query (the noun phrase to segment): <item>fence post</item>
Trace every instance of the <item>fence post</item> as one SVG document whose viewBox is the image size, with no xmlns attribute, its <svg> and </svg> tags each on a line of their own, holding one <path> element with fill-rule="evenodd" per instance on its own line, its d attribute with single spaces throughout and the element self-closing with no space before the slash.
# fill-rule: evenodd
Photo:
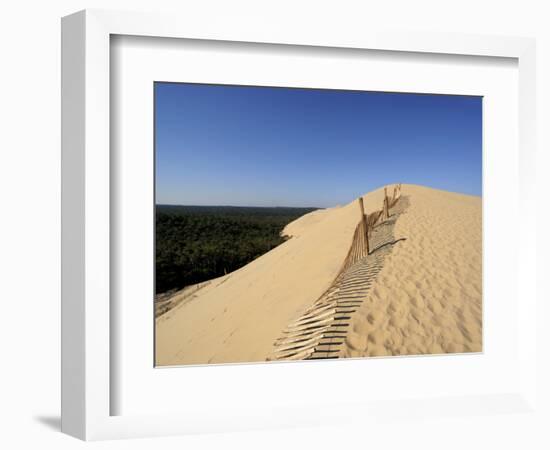
<svg viewBox="0 0 550 450">
<path fill-rule="evenodd" d="M 361 218 L 361 222 L 365 239 L 365 244 L 367 255 L 369 254 L 369 247 L 368 230 L 368 226 L 367 217 L 365 214 L 364 209 L 363 198 L 359 196 L 359 203 Z"/>
<path fill-rule="evenodd" d="M 384 214 L 384 218 L 387 219 L 389 218 L 389 211 L 388 202 L 387 191 L 387 187 L 384 187 L 384 203 L 383 208 Z"/>
</svg>

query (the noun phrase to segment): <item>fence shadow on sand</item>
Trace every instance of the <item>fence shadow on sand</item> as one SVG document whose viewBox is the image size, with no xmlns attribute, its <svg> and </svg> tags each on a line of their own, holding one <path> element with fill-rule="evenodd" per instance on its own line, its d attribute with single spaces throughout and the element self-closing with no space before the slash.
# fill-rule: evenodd
<svg viewBox="0 0 550 450">
<path fill-rule="evenodd" d="M 289 360 L 305 360 L 334 359 L 338 358 L 340 348 L 346 337 L 348 328 L 353 315 L 362 304 L 383 266 L 384 260 L 392 251 L 395 244 L 406 240 L 406 237 L 395 238 L 394 231 L 396 222 L 409 206 L 409 198 L 401 195 L 401 185 L 394 186 L 393 196 L 389 199 L 386 188 L 382 209 L 368 214 L 364 213 L 362 198 L 358 199 L 360 214 L 360 219 L 355 231 L 350 249 L 338 276 L 324 294 L 283 330 L 280 338 L 275 341 L 273 351 L 268 360 L 276 361 Z"/>
</svg>

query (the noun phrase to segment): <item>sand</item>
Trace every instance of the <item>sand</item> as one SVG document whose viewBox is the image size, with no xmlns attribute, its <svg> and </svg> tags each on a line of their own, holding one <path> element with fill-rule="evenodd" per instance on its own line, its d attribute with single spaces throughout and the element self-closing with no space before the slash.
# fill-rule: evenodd
<svg viewBox="0 0 550 450">
<path fill-rule="evenodd" d="M 456 194 L 414 186 L 404 186 L 404 193 L 410 197 L 410 205 L 395 223 L 394 235 L 396 239 L 407 238 L 393 246 L 362 305 L 351 319 L 348 333 L 339 357 L 377 356 L 469 352 L 480 352 L 482 348 L 482 241 L 481 198 Z"/>
<path fill-rule="evenodd" d="M 349 357 L 475 351 L 481 351 L 481 199 L 412 185 L 403 185 L 402 193 L 407 206 L 399 215 L 395 214 L 391 227 L 391 240 L 363 262 L 369 273 L 369 283 L 360 293 L 361 301 L 347 320 L 345 337 L 332 351 L 340 357 Z M 287 226 L 284 231 L 291 239 L 235 272 L 207 283 L 203 287 L 176 294 L 175 306 L 156 320 L 156 365 L 173 365 L 264 361 L 272 358 L 276 342 L 280 340 L 288 326 L 303 317 L 334 283 L 340 273 L 349 250 L 359 218 L 358 204 L 354 201 L 347 205 L 313 212 L 298 219 Z M 380 209 L 383 197 L 383 188 L 363 196 L 366 213 Z M 376 262 L 376 270 L 372 271 L 369 266 L 371 260 Z M 389 239 L 390 234 L 379 232 L 380 238 Z M 389 223 L 378 229 L 390 230 Z"/>
</svg>

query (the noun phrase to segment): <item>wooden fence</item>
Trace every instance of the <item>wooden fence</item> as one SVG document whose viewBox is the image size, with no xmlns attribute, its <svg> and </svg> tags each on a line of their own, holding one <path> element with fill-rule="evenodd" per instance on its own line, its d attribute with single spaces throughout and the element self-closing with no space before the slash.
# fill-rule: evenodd
<svg viewBox="0 0 550 450">
<path fill-rule="evenodd" d="M 369 249 L 369 235 L 376 225 L 391 217 L 391 209 L 399 200 L 402 185 L 396 185 L 393 190 L 393 197 L 388 197 L 386 188 L 381 210 L 375 211 L 367 215 L 364 210 L 363 199 L 359 197 L 360 219 L 355 230 L 351 246 L 341 269 L 329 288 L 309 307 L 298 316 L 284 329 L 280 338 L 275 341 L 273 352 L 267 359 L 272 360 L 326 359 L 339 358 L 340 345 L 345 341 L 352 314 L 360 307 L 368 291 L 370 284 L 380 269 L 367 267 L 374 261 L 364 259 L 373 249 Z M 353 270 L 346 270 L 357 263 Z"/>
<path fill-rule="evenodd" d="M 398 184 L 393 187 L 393 193 L 391 197 L 388 196 L 388 188 L 384 187 L 384 196 L 382 208 L 367 215 L 364 210 L 363 198 L 359 196 L 358 201 L 360 216 L 360 220 L 355 230 L 351 246 L 343 266 L 342 270 L 346 269 L 369 254 L 373 250 L 370 247 L 369 238 L 373 228 L 378 224 L 390 218 L 391 214 L 391 209 L 397 202 L 401 195 L 401 184 Z"/>
</svg>

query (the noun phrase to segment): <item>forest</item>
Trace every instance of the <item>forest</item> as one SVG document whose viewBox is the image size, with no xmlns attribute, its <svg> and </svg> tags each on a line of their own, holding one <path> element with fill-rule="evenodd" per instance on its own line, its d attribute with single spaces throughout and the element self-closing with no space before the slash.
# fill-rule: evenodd
<svg viewBox="0 0 550 450">
<path fill-rule="evenodd" d="M 239 268 L 284 242 L 286 238 L 281 236 L 281 232 L 286 225 L 301 216 L 318 208 L 264 207 L 203 206 L 187 206 L 157 205 L 155 225 L 156 280 L 155 287 L 157 294 L 216 278 Z"/>
</svg>

